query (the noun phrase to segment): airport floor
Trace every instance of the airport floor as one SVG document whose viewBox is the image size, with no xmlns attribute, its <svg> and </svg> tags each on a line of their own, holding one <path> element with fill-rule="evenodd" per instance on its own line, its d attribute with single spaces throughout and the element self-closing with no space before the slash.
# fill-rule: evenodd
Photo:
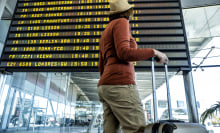
<svg viewBox="0 0 220 133">
<path fill-rule="evenodd" d="M 80 127 L 63 127 L 47 128 L 34 129 L 33 131 L 33 129 L 27 130 L 13 130 L 9 131 L 11 130 L 4 132 L 5 131 L 0 131 L 0 133 L 87 133 L 87 129 L 86 127 L 82 127 L 78 126 Z M 90 133 L 102 133 L 102 130 L 98 131 L 98 128 L 93 128 Z"/>
</svg>

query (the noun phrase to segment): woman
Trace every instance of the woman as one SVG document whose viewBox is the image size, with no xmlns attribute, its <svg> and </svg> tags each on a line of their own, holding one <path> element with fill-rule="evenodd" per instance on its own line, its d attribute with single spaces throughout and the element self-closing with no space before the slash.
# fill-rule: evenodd
<svg viewBox="0 0 220 133">
<path fill-rule="evenodd" d="M 137 44 L 131 34 L 131 29 L 129 24 L 129 20 L 133 15 L 133 6 L 129 4 L 126 0 L 112 0 L 108 3 L 110 3 L 109 23 L 102 35 L 99 43 L 100 47 L 99 68 L 101 78 L 98 84 L 98 91 L 100 100 L 103 104 L 104 115 L 103 113 L 104 122 L 103 127 L 104 133 L 114 133 L 118 132 L 120 125 L 125 133 L 140 133 L 144 132 L 145 122 L 145 118 L 142 107 L 138 92 L 136 88 L 135 78 L 135 74 L 133 62 L 134 61 L 146 60 L 152 57 L 156 56 L 161 60 L 157 63 L 164 63 L 168 62 L 167 56 L 163 53 L 151 48 L 143 49 L 138 49 Z"/>
</svg>

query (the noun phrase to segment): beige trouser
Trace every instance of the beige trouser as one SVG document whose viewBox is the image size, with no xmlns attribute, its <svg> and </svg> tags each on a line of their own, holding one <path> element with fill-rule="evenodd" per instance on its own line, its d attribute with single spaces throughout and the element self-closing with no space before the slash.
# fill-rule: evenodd
<svg viewBox="0 0 220 133">
<path fill-rule="evenodd" d="M 145 117 L 143 111 L 142 105 L 140 100 L 138 92 L 135 85 L 102 85 L 98 87 L 98 92 L 100 100 L 103 104 L 103 108 L 104 112 L 103 116 L 104 120 L 103 127 L 103 132 L 106 133 L 117 133 L 119 132 L 119 128 L 121 125 L 122 130 L 126 133 L 142 133 L 144 132 L 145 122 Z"/>
</svg>

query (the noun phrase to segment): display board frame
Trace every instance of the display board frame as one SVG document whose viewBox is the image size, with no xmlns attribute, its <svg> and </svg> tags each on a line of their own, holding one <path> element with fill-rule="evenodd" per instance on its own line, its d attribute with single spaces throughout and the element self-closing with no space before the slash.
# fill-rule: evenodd
<svg viewBox="0 0 220 133">
<path fill-rule="evenodd" d="M 59 49 L 62 49 L 62 46 L 67 47 L 75 47 L 75 49 L 79 49 L 77 52 L 81 53 L 94 54 L 95 59 L 93 58 L 88 58 L 86 59 L 90 65 L 82 66 L 84 65 L 65 65 L 68 64 L 85 64 L 85 59 L 70 58 L 66 59 L 62 62 L 58 61 L 63 58 L 59 56 L 55 58 L 50 58 L 46 61 L 44 58 L 28 59 L 23 56 L 30 56 L 30 54 L 35 55 L 39 57 L 50 57 L 50 53 L 51 55 L 58 54 L 57 51 L 49 51 L 49 55 L 45 55 L 45 51 L 31 51 L 32 46 L 36 48 L 41 46 L 32 42 L 33 46 L 28 44 L 22 43 L 24 45 L 17 47 L 17 49 L 23 47 L 29 47 L 30 51 L 18 51 L 8 50 L 14 46 L 10 44 L 10 39 L 13 41 L 17 41 L 12 39 L 16 37 L 16 32 L 13 26 L 16 25 L 14 22 L 18 21 L 16 10 L 18 9 L 18 2 L 23 0 L 18 0 L 13 16 L 1 58 L 1 71 L 18 72 L 98 72 L 98 61 L 97 54 L 99 50 L 98 47 L 98 40 L 100 37 L 101 33 L 97 34 L 90 35 L 89 38 L 94 40 L 96 44 L 91 45 L 90 42 L 84 42 L 74 43 L 74 45 L 69 46 L 68 41 L 63 40 L 64 43 L 58 46 L 57 47 L 55 41 L 49 43 L 45 41 L 48 45 L 44 47 L 51 47 Z M 142 38 L 148 40 L 148 47 L 152 46 L 156 46 L 159 50 L 170 55 L 175 52 L 182 53 L 186 52 L 184 56 L 168 56 L 170 60 L 169 64 L 170 71 L 191 71 L 191 65 L 188 46 L 185 29 L 181 7 L 181 2 L 178 0 L 169 0 L 168 2 L 179 2 L 178 9 L 180 10 L 176 13 L 165 13 L 158 12 L 159 8 L 155 7 L 140 7 L 137 9 L 143 10 L 147 9 L 151 10 L 155 10 L 157 16 L 179 15 L 179 20 L 174 19 L 168 20 L 161 20 L 161 21 L 149 19 L 150 20 L 136 20 L 130 21 L 131 23 L 133 33 L 133 37 L 137 37 Z M 153 33 L 157 29 L 161 30 L 165 30 L 168 28 L 161 27 L 157 27 L 156 24 L 160 25 L 158 24 L 161 22 L 170 24 L 169 29 L 172 30 L 178 30 L 180 33 L 160 33 L 160 37 L 161 36 L 165 37 L 163 42 L 156 43 L 150 40 L 151 39 L 157 38 L 159 32 L 157 33 Z M 146 61 L 134 62 L 136 71 L 150 71 L 151 65 L 150 60 Z M 41 65 L 28 65 L 31 63 L 35 64 L 39 61 L 39 63 L 47 62 L 43 64 L 53 64 L 53 62 L 57 62 L 57 64 L 63 64 L 62 66 L 58 66 L 54 65 L 41 67 Z M 104 26 L 98 28 L 88 29 L 86 30 L 96 33 L 102 30 L 104 30 Z M 136 40 L 140 48 L 146 48 L 146 43 Z M 135 24 L 139 24 L 146 25 L 144 24 L 155 25 L 152 27 L 136 27 Z M 74 55 L 77 54 L 70 50 L 63 50 L 62 53 Z M 172 42 L 168 41 L 166 37 L 172 35 L 176 36 Z M 149 5 L 152 1 L 154 3 L 165 2 L 165 0 L 150 0 Z M 155 69 L 163 70 L 163 65 L 157 64 Z M 144 34 L 135 34 L 135 32 L 140 30 L 146 30 Z M 144 1 L 140 0 L 138 1 L 132 1 L 129 3 L 133 4 L 137 3 L 140 4 Z M 147 13 L 150 19 L 151 18 L 156 15 L 153 11 L 152 13 Z M 145 13 L 141 14 L 137 14 L 133 17 L 144 17 Z M 54 40 L 59 39 L 64 37 L 56 36 L 50 38 Z M 82 22 L 81 25 L 91 24 L 95 24 L 92 22 Z M 75 36 L 76 39 L 85 38 L 86 35 L 82 36 Z M 36 37 L 35 38 L 33 34 L 30 38 L 31 40 L 35 40 L 40 37 Z M 9 57 L 18 57 L 17 56 L 24 58 L 14 58 L 11 62 Z M 32 31 L 27 29 L 30 24 L 28 24 L 24 26 L 27 28 L 26 31 Z M 67 29 L 64 31 L 70 33 L 71 29 Z M 101 24 L 107 25 L 109 23 L 106 21 Z M 75 29 L 76 32 L 83 32 L 79 29 Z M 82 15 L 84 19 L 90 15 Z M 39 24 L 33 24 L 37 27 L 42 26 Z M 164 7 L 164 10 L 170 10 L 172 9 Z M 74 23 L 66 23 L 63 25 L 70 25 Z M 152 30 L 152 33 L 147 34 L 147 31 L 149 31 Z M 96 47 L 91 50 L 91 48 L 87 49 L 87 47 Z M 72 36 L 64 36 L 67 38 L 74 37 Z M 45 27 L 52 24 L 44 24 Z M 53 31 L 54 27 L 59 25 L 53 24 Z M 45 30 L 41 30 L 38 31 L 44 33 Z M 107 11 L 106 9 L 100 10 L 97 11 Z M 43 38 L 47 38 L 47 36 L 40 36 Z M 181 38 L 181 42 L 176 38 Z M 177 24 L 177 26 L 170 25 L 173 24 Z M 91 15 L 90 17 L 92 18 L 95 16 Z M 21 20 L 29 20 L 25 18 Z M 19 61 L 21 65 L 18 63 L 14 63 Z M 137 65 L 135 64 L 145 64 L 143 65 Z M 12 64 L 19 64 L 17 66 Z M 178 26 L 179 23 L 182 26 Z M 107 16 L 105 15 L 99 15 L 102 16 Z M 56 30 L 57 31 L 63 31 L 61 30 Z M 94 3 L 90 5 L 95 5 Z M 177 8 L 172 8 L 174 10 Z M 86 12 L 84 9 L 82 11 Z M 23 38 L 28 37 L 24 36 Z M 23 28 L 25 27 L 19 26 Z M 77 42 L 77 40 L 74 41 Z M 80 45 L 83 44 L 83 46 Z M 26 52 L 26 54 L 23 53 Z"/>
</svg>

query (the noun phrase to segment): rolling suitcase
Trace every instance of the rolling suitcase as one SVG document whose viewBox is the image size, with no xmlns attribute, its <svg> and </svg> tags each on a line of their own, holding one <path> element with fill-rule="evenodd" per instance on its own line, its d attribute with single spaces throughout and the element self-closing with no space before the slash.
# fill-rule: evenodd
<svg viewBox="0 0 220 133">
<path fill-rule="evenodd" d="M 169 120 L 164 120 L 158 121 L 157 116 L 157 108 L 156 89 L 155 84 L 154 65 L 154 56 L 152 59 L 152 79 L 153 93 L 154 111 L 154 117 L 155 123 L 150 124 L 146 126 L 144 133 L 208 133 L 204 126 L 198 123 L 190 123 L 182 121 L 176 120 L 172 120 L 171 102 L 170 95 L 169 83 L 168 74 L 168 66 L 167 64 L 163 65 L 165 66 L 165 75 L 167 91 L 168 109 Z"/>
<path fill-rule="evenodd" d="M 164 120 L 160 121 L 156 123 L 150 124 L 146 126 L 144 133 L 208 133 L 204 126 L 200 125 L 202 124 L 194 123 L 188 123 L 183 121 L 173 120 Z"/>
</svg>

